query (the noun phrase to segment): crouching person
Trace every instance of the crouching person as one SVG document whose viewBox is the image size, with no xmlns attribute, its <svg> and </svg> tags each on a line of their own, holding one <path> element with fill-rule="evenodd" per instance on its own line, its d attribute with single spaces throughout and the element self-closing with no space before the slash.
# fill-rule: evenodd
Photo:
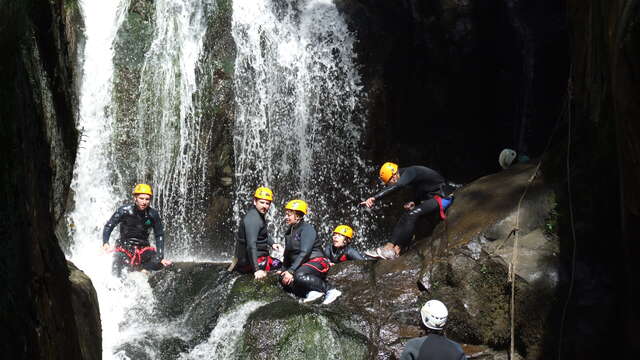
<svg viewBox="0 0 640 360">
<path fill-rule="evenodd" d="M 270 257 L 270 248 L 281 252 L 281 245 L 274 243 L 268 232 L 267 223 L 265 217 L 270 207 L 273 200 L 273 192 L 268 188 L 264 187 L 260 187 L 254 192 L 253 205 L 241 221 L 238 233 L 238 240 L 236 250 L 236 258 L 237 264 L 234 265 L 236 270 L 243 273 L 253 273 L 255 279 L 261 279 L 267 276 L 267 272 L 271 270 L 276 270 L 280 268 L 280 260 Z"/>
<path fill-rule="evenodd" d="M 314 226 L 304 221 L 304 217 L 309 209 L 307 203 L 301 200 L 290 200 L 285 207 L 285 222 L 289 227 L 285 234 L 285 247 L 283 265 L 283 270 L 279 272 L 283 287 L 297 296 L 304 297 L 304 302 L 311 302 L 325 296 L 324 304 L 332 302 L 340 294 L 335 289 L 329 290 L 326 281 L 326 276 L 330 266 L 329 261 L 324 254 Z"/>
<path fill-rule="evenodd" d="M 107 252 L 113 251 L 114 255 L 112 270 L 114 275 L 119 276 L 125 267 L 131 270 L 159 270 L 172 264 L 170 260 L 164 259 L 164 236 L 163 225 L 159 213 L 149 205 L 153 194 L 151 186 L 144 184 L 137 184 L 133 191 L 133 204 L 124 205 L 117 209 L 106 224 L 103 230 L 103 250 Z M 116 247 L 112 250 L 109 244 L 110 236 L 116 225 L 120 225 L 120 237 L 116 243 Z M 152 227 L 154 232 L 156 247 L 151 247 L 148 238 Z"/>
<path fill-rule="evenodd" d="M 427 336 L 414 339 L 408 341 L 401 355 L 400 360 L 423 360 L 430 359 L 453 360 L 466 360 L 467 358 L 460 344 L 448 339 L 444 334 L 444 328 L 446 324 L 448 316 L 448 311 L 445 305 L 441 302 L 437 300 L 429 300 L 421 309 L 421 319 L 428 332 Z"/>
<path fill-rule="evenodd" d="M 354 235 L 353 229 L 347 225 L 339 225 L 334 230 L 331 242 L 326 244 L 324 251 L 325 256 L 329 259 L 332 264 L 343 262 L 349 260 L 370 260 L 374 258 L 363 255 L 357 250 L 350 245 Z"/>
</svg>

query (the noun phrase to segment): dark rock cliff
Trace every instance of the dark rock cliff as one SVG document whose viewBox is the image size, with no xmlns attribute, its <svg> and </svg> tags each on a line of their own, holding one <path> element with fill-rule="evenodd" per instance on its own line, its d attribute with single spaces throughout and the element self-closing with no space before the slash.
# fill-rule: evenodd
<svg viewBox="0 0 640 360">
<path fill-rule="evenodd" d="M 0 321 L 2 325 L 0 352 L 5 358 L 24 359 L 78 359 L 90 356 L 82 350 L 70 295 L 72 291 L 67 264 L 55 233 L 56 226 L 62 222 L 78 140 L 75 124 L 77 102 L 74 85 L 76 77 L 72 67 L 80 39 L 76 26 L 68 22 L 79 17 L 76 1 L 3 1 L 0 5 L 0 20 L 3 25 L 0 46 L 3 50 L 0 59 L 0 154 L 0 237 L 3 249 L 0 253 L 0 264 L 3 293 L 0 308 Z M 98 346 L 91 358 L 99 358 L 101 354 Z"/>
</svg>

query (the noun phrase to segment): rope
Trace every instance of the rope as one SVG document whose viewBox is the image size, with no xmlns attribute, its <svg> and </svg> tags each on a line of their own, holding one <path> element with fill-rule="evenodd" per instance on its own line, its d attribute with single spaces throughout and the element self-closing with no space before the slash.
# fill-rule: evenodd
<svg viewBox="0 0 640 360">
<path fill-rule="evenodd" d="M 565 96 L 565 105 L 559 115 L 554 130 L 550 136 L 542 157 L 531 177 L 528 180 L 525 188 L 519 200 L 516 215 L 516 222 L 514 227 L 507 237 L 504 242 L 497 247 L 496 251 L 512 236 L 514 236 L 514 243 L 512 255 L 512 260 L 509 265 L 508 280 L 511 284 L 510 305 L 510 358 L 514 360 L 515 350 L 515 286 L 517 261 L 519 252 L 519 223 L 521 206 L 530 187 L 537 175 L 545 157 L 552 143 L 552 140 L 559 128 L 560 121 L 565 114 L 569 119 L 569 147 L 571 142 L 570 135 L 571 100 L 572 88 L 571 79 L 568 80 L 567 93 Z M 570 163 L 567 156 L 567 168 Z M 570 202 L 570 210 L 572 215 L 572 206 Z M 573 280 L 573 271 L 572 278 Z"/>
<path fill-rule="evenodd" d="M 574 284 L 576 256 L 577 244 L 576 240 L 573 207 L 572 198 L 570 162 L 570 154 L 572 138 L 571 139 L 572 114 L 571 109 L 569 106 L 568 123 L 568 135 L 566 160 L 567 182 L 567 186 L 569 207 L 569 211 L 572 239 L 572 248 L 573 246 L 570 278 L 569 287 L 567 297 L 562 311 L 558 347 L 558 359 L 561 360 L 562 341 L 567 310 L 573 289 Z M 569 87 L 570 94 L 572 94 L 572 84 L 570 80 Z"/>
<path fill-rule="evenodd" d="M 519 200 L 516 215 L 516 223 L 514 228 L 510 234 L 514 232 L 514 243 L 512 255 L 512 260 L 510 264 L 508 278 L 511 283 L 510 310 L 510 327 L 511 325 L 510 334 L 510 349 L 511 359 L 514 359 L 515 349 L 515 298 L 516 270 L 518 255 L 519 227 L 520 212 L 521 206 L 528 191 L 539 171 L 542 161 L 540 161 L 536 167 L 532 175 L 528 180 L 525 188 Z"/>
</svg>

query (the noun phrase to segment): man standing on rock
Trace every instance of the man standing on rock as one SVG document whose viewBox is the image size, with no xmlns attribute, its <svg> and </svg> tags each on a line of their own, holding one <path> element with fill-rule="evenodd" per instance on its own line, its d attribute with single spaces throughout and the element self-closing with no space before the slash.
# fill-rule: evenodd
<svg viewBox="0 0 640 360">
<path fill-rule="evenodd" d="M 413 236 L 416 223 L 419 217 L 439 210 L 441 219 L 446 218 L 444 210 L 452 203 L 452 198 L 447 198 L 444 193 L 445 179 L 436 171 L 424 166 L 411 166 L 399 169 L 396 163 L 387 162 L 380 167 L 379 178 L 386 184 L 386 188 L 361 203 L 369 208 L 373 207 L 376 201 L 404 187 L 411 187 L 414 191 L 414 200 L 404 204 L 404 208 L 407 212 L 400 218 L 393 231 L 391 241 L 381 248 L 377 249 L 375 254 L 368 255 L 390 259 L 398 256 L 401 250 L 408 246 Z"/>
<path fill-rule="evenodd" d="M 280 268 L 280 260 L 270 257 L 270 248 L 281 252 L 283 247 L 279 244 L 275 244 L 269 235 L 265 216 L 269 209 L 273 200 L 273 192 L 268 187 L 260 187 L 254 192 L 253 206 L 242 219 L 240 225 L 238 232 L 238 239 L 236 247 L 236 259 L 235 269 L 240 272 L 245 273 L 252 272 L 255 279 L 261 279 L 266 277 L 268 271 Z M 230 269 L 234 268 L 233 263 Z"/>
<path fill-rule="evenodd" d="M 109 244 L 110 235 L 116 226 L 120 224 L 120 237 L 116 242 L 116 246 L 113 250 L 114 256 L 112 270 L 115 276 L 120 276 L 122 269 L 126 266 L 133 270 L 159 270 L 166 266 L 171 265 L 171 261 L 164 259 L 164 232 L 162 223 L 159 213 L 149 205 L 153 194 L 151 186 L 147 184 L 137 184 L 133 191 L 133 197 L 134 203 L 122 206 L 116 210 L 104 227 L 102 239 L 104 251 L 110 252 L 111 248 Z M 153 228 L 156 248 L 151 247 L 148 239 L 151 228 Z"/>
<path fill-rule="evenodd" d="M 421 309 L 421 319 L 428 332 L 427 336 L 414 339 L 408 341 L 401 355 L 400 360 L 425 360 L 429 359 L 450 360 L 466 360 L 467 358 L 461 346 L 457 343 L 447 338 L 444 334 L 444 327 L 447 321 L 448 311 L 445 305 L 441 302 L 437 300 L 429 300 Z"/>
</svg>

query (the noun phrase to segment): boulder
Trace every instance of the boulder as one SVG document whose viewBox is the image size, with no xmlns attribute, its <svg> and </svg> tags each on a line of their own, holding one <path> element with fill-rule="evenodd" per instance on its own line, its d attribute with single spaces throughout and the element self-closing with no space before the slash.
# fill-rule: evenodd
<svg viewBox="0 0 640 360">
<path fill-rule="evenodd" d="M 73 313 L 79 333 L 79 341 L 82 358 L 86 360 L 98 360 L 102 358 L 102 329 L 101 325 L 99 304 L 97 294 L 90 278 L 82 271 L 77 268 L 71 261 L 67 261 L 67 265 L 69 270 L 69 280 L 71 284 L 71 300 L 73 309 Z"/>
</svg>

